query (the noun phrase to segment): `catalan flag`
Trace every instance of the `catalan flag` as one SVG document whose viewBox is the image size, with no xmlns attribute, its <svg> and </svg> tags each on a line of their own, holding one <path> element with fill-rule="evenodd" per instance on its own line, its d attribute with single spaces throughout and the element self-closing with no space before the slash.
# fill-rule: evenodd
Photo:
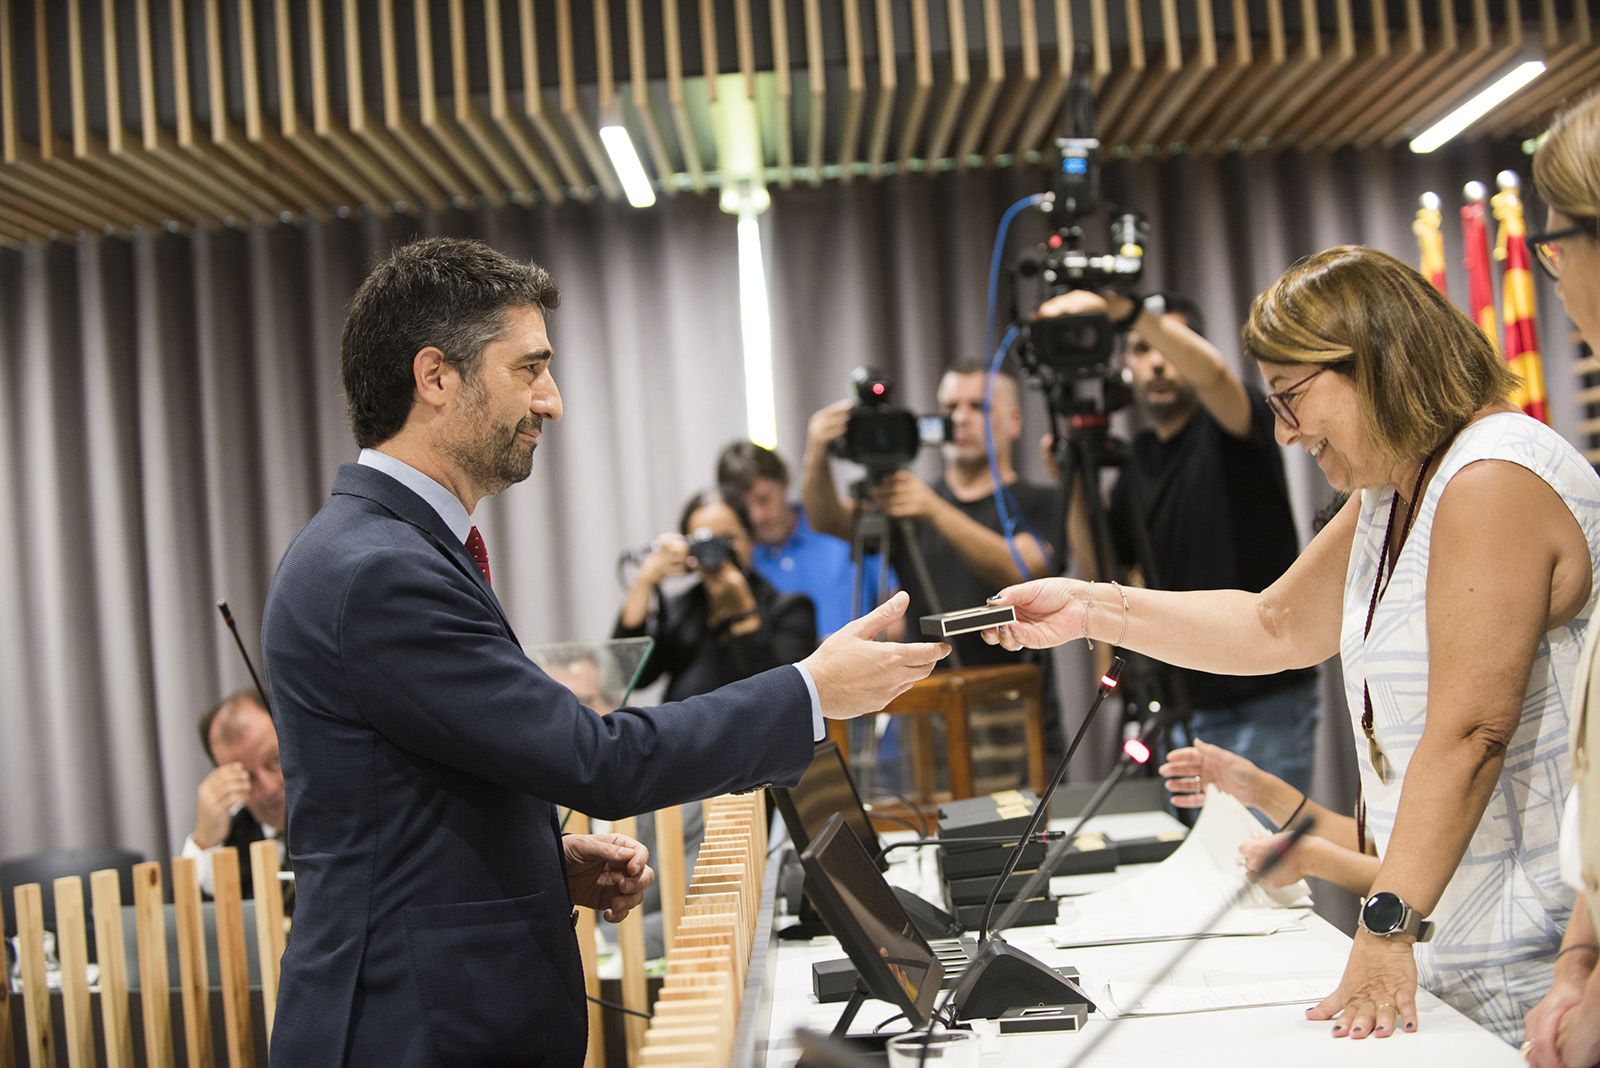
<svg viewBox="0 0 1600 1068">
<path fill-rule="evenodd" d="M 1499 190 L 1491 200 L 1492 210 L 1500 224 L 1495 257 L 1504 263 L 1502 279 L 1502 309 L 1505 328 L 1504 358 L 1523 383 L 1509 398 L 1528 414 L 1548 423 L 1545 393 L 1535 317 L 1534 293 L 1523 208 L 1516 175 L 1506 170 L 1498 178 Z"/>
<path fill-rule="evenodd" d="M 1419 199 L 1419 205 L 1412 228 L 1418 240 L 1420 253 L 1420 271 L 1442 293 L 1447 293 L 1446 267 L 1441 226 L 1442 218 L 1440 197 L 1435 193 L 1425 192 Z"/>
<path fill-rule="evenodd" d="M 1481 182 L 1467 183 L 1464 192 L 1467 201 L 1460 210 L 1466 266 L 1469 283 L 1469 311 L 1471 316 L 1498 350 L 1498 341 L 1486 219 L 1486 190 Z"/>
</svg>

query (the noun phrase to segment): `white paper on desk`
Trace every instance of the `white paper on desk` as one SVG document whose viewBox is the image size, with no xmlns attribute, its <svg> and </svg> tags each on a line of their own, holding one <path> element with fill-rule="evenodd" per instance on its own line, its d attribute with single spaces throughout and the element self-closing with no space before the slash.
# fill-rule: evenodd
<svg viewBox="0 0 1600 1068">
<path fill-rule="evenodd" d="M 1238 862 L 1240 844 L 1267 833 L 1242 804 L 1233 797 L 1209 787 L 1207 801 L 1196 824 L 1179 848 L 1163 861 L 1108 889 L 1062 901 L 1053 940 L 1060 947 L 1158 940 L 1211 935 L 1264 935 L 1294 927 L 1312 901 L 1304 880 L 1276 890 L 1250 886 L 1238 904 L 1213 921 L 1218 909 L 1239 892 L 1245 874 Z"/>
<path fill-rule="evenodd" d="M 1098 1007 L 1109 1015 L 1164 1015 L 1272 1005 L 1311 1004 L 1319 1002 L 1337 987 L 1340 977 L 1337 973 L 1303 973 L 1283 976 L 1263 977 L 1257 973 L 1244 973 L 1214 970 L 1179 970 L 1167 975 L 1156 985 L 1147 989 L 1148 979 L 1113 980 L 1106 985 L 1104 999 Z"/>
</svg>

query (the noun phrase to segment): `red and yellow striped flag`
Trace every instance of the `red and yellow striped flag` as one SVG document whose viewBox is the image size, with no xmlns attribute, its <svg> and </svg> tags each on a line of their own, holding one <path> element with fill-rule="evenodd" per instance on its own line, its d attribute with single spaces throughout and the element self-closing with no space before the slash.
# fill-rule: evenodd
<svg viewBox="0 0 1600 1068">
<path fill-rule="evenodd" d="M 1523 384 L 1509 399 L 1528 414 L 1548 423 L 1545 391 L 1535 317 L 1534 293 L 1523 208 L 1515 174 L 1507 170 L 1499 176 L 1500 191 L 1491 200 L 1494 216 L 1500 222 L 1495 257 L 1504 263 L 1502 279 L 1502 308 L 1505 327 L 1504 358 Z"/>
<path fill-rule="evenodd" d="M 1443 240 L 1441 228 L 1442 218 L 1440 197 L 1435 193 L 1425 192 L 1419 199 L 1419 207 L 1413 223 L 1413 231 L 1418 240 L 1420 253 L 1420 272 L 1442 293 L 1448 294 Z"/>
<path fill-rule="evenodd" d="M 1463 190 L 1468 201 L 1460 209 L 1465 256 L 1465 262 L 1469 283 L 1469 314 L 1499 351 L 1486 220 L 1486 191 L 1482 183 L 1471 182 Z"/>
</svg>

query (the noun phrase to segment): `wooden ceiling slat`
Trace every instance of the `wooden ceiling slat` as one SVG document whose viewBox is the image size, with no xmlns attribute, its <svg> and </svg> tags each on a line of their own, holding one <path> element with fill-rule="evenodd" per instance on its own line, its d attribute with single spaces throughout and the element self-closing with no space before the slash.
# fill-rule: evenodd
<svg viewBox="0 0 1600 1068">
<path fill-rule="evenodd" d="M 406 151 L 380 122 L 369 121 L 366 104 L 364 60 L 361 44 L 360 4 L 348 1 L 343 7 L 344 65 L 345 69 L 347 126 L 351 134 L 360 140 L 404 182 L 416 202 L 440 211 L 449 205 L 449 194 L 421 162 Z"/>
<path fill-rule="evenodd" d="M 1097 123 L 1100 131 L 1109 131 L 1115 128 L 1128 101 L 1143 82 L 1147 61 L 1141 0 L 1123 0 L 1127 30 L 1127 53 L 1125 61 L 1099 90 L 1096 108 Z"/>
<path fill-rule="evenodd" d="M 1158 0 L 1162 30 L 1160 64 L 1148 71 L 1139 92 L 1129 100 L 1117 122 L 1108 129 L 1107 141 L 1112 144 L 1136 145 L 1151 142 L 1147 119 L 1158 103 L 1167 97 L 1174 81 L 1183 70 L 1184 60 L 1176 0 Z"/>
<path fill-rule="evenodd" d="M 403 105 L 402 100 L 401 69 L 395 23 L 394 0 L 379 0 L 377 27 L 380 81 L 383 113 L 382 123 L 385 133 L 399 149 L 416 161 L 441 188 L 452 193 L 452 199 L 466 196 L 470 191 L 471 180 Z"/>
<path fill-rule="evenodd" d="M 535 183 L 544 197 L 558 203 L 563 197 L 559 182 L 553 171 L 538 156 L 522 157 L 498 136 L 497 130 L 482 114 L 472 96 L 471 83 L 472 60 L 465 25 L 465 0 L 450 0 L 448 11 L 449 20 L 453 117 L 506 188 L 519 194 L 526 194 Z M 490 44 L 486 39 L 478 43 L 486 47 Z M 496 48 L 503 42 L 495 41 Z"/>
<path fill-rule="evenodd" d="M 1146 138 L 1153 143 L 1163 143 L 1166 133 L 1183 110 L 1188 107 L 1217 69 L 1219 58 L 1217 44 L 1213 0 L 1195 0 L 1197 35 L 1196 45 L 1184 64 L 1184 68 L 1161 97 L 1144 123 Z"/>
<path fill-rule="evenodd" d="M 1254 67 L 1255 52 L 1252 38 L 1248 0 L 1230 0 L 1233 31 L 1233 41 L 1225 56 L 1219 55 L 1219 68 L 1205 81 L 1182 111 L 1176 115 L 1173 123 L 1161 135 L 1164 142 L 1187 145 L 1211 118 Z"/>
<path fill-rule="evenodd" d="M 1020 130 L 1014 153 L 1019 156 L 1036 147 L 1053 131 L 1059 122 L 1067 85 L 1070 78 L 1075 39 L 1070 9 L 1066 0 L 1053 0 L 1053 22 L 1056 40 L 1055 58 L 1046 77 Z"/>
<path fill-rule="evenodd" d="M 1304 149 L 1313 150 L 1325 143 L 1332 129 L 1379 93 L 1419 55 L 1425 42 L 1421 19 L 1420 0 L 1405 0 L 1406 31 L 1402 41 L 1410 48 L 1397 49 L 1392 38 L 1384 0 L 1369 0 L 1370 36 L 1362 46 L 1355 63 L 1342 80 L 1343 92 L 1328 92 L 1318 101 L 1311 104 L 1296 122 L 1297 143 Z"/>
<path fill-rule="evenodd" d="M 1457 59 L 1462 46 L 1452 0 L 1434 0 L 1436 7 L 1435 29 L 1428 36 L 1425 56 L 1416 63 L 1400 69 L 1400 77 L 1396 79 L 1368 105 L 1329 137 L 1335 143 L 1350 143 L 1359 148 L 1371 143 L 1365 140 L 1368 131 L 1378 129 L 1391 110 L 1401 101 L 1409 98 L 1436 77 L 1437 73 Z"/>
<path fill-rule="evenodd" d="M 575 43 L 572 29 L 571 0 L 557 0 L 558 74 L 560 109 L 569 131 L 596 178 L 602 192 L 608 199 L 616 200 L 622 197 L 621 186 L 598 140 L 597 123 L 583 109 L 578 93 L 575 68 Z"/>
<path fill-rule="evenodd" d="M 142 154 L 114 152 L 108 142 L 90 128 L 87 106 L 86 74 L 89 63 L 84 47 L 81 0 L 69 0 L 67 5 L 69 88 L 71 98 L 72 152 L 76 158 L 117 180 L 128 177 L 157 192 L 157 198 L 175 219 L 190 221 L 248 216 L 254 213 L 252 206 L 226 198 L 215 187 L 184 182 L 167 169 Z M 120 111 L 108 111 L 106 128 L 121 130 Z"/>
<path fill-rule="evenodd" d="M 1020 37 L 1020 67 L 1016 75 L 1007 81 L 986 132 L 985 155 L 992 159 L 1006 152 L 1028 109 L 1029 104 L 1039 92 L 1042 72 L 1040 55 L 1038 17 L 1034 0 L 1016 0 Z"/>
<path fill-rule="evenodd" d="M 803 16 L 806 30 L 807 56 L 808 103 L 807 163 L 810 183 L 814 188 L 822 184 L 826 122 L 826 80 L 823 52 L 821 19 L 818 0 L 804 0 Z"/>
<path fill-rule="evenodd" d="M 416 44 L 418 117 L 423 130 L 466 175 L 474 193 L 493 206 L 500 207 L 506 203 L 505 192 L 490 166 L 480 157 L 453 123 L 446 119 L 439 105 L 432 37 L 430 0 L 413 0 L 413 32 Z"/>
<path fill-rule="evenodd" d="M 342 167 L 360 179 L 382 199 L 377 203 L 364 199 L 363 203 L 381 214 L 387 213 L 395 202 L 415 202 L 420 196 L 394 174 L 335 116 L 330 100 L 330 77 L 323 0 L 307 0 L 306 17 L 309 50 L 312 126 L 308 136 L 304 130 L 299 141 L 304 152 L 314 142 L 321 142 L 320 146 L 305 153 L 310 158 L 330 158 L 335 167 Z"/>
<path fill-rule="evenodd" d="M 592 200 L 591 180 L 570 149 L 558 125 L 553 119 L 545 105 L 538 61 L 538 35 L 537 14 L 533 0 L 519 0 L 519 46 L 524 101 L 523 116 L 539 136 L 567 185 L 569 194 L 582 201 Z M 510 129 L 517 125 L 508 113 L 505 125 Z M 491 4 L 496 0 L 485 0 Z"/>
<path fill-rule="evenodd" d="M 1356 61 L 1357 53 L 1351 0 L 1332 0 L 1335 13 L 1335 34 L 1331 48 L 1325 50 L 1300 79 L 1271 108 L 1264 111 L 1242 135 L 1245 140 L 1271 139 L 1277 137 L 1287 128 L 1291 128 L 1303 111 L 1324 96 L 1327 86 L 1336 78 L 1343 76 Z M 1314 3 L 1310 14 L 1316 14 Z"/>
<path fill-rule="evenodd" d="M 703 193 L 707 187 L 705 169 L 702 164 L 697 137 L 688 108 L 684 82 L 679 13 L 677 0 L 663 0 L 663 39 L 666 63 L 668 103 L 684 164 L 693 191 Z"/>
<path fill-rule="evenodd" d="M 94 168 L 62 151 L 55 143 L 51 95 L 47 14 L 44 0 L 35 0 L 34 21 L 34 60 L 36 72 L 36 101 L 37 143 L 31 146 L 19 142 L 17 156 L 11 166 L 38 188 L 76 204 L 96 223 L 95 230 L 126 221 L 157 228 L 170 214 L 161 206 L 108 178 L 103 181 Z M 16 114 L 10 111 L 3 117 L 8 127 L 16 122 Z M 5 9 L 0 15 L 9 28 L 12 13 Z M 8 48 L 4 53 L 8 64 L 13 53 Z"/>
<path fill-rule="evenodd" d="M 1315 80 L 1315 72 L 1322 61 L 1323 51 L 1315 0 L 1300 0 L 1301 36 L 1295 52 L 1278 76 L 1265 85 L 1250 101 L 1250 105 L 1231 125 L 1227 140 L 1251 145 L 1257 140 L 1261 122 L 1272 115 L 1300 85 Z"/>
<path fill-rule="evenodd" d="M 1466 0 L 1464 23 L 1447 0 L 1230 0 L 1228 39 L 1219 39 L 1216 0 L 1123 0 L 1115 57 L 1106 0 L 952 0 L 805 0 L 791 35 L 794 0 L 767 0 L 763 19 L 748 0 L 596 0 L 579 16 L 567 0 L 554 3 L 416 0 L 398 17 L 415 21 L 416 71 L 398 61 L 395 0 L 378 0 L 375 24 L 362 27 L 365 0 L 341 0 L 341 22 L 328 27 L 325 0 L 277 0 L 261 34 L 254 0 L 167 0 L 168 33 L 151 34 L 151 0 L 100 0 L 100 44 L 83 24 L 84 0 L 34 0 L 28 39 L 16 40 L 13 0 L 0 0 L 0 244 L 177 224 L 183 227 L 358 206 L 381 213 L 396 205 L 442 208 L 477 196 L 495 204 L 530 193 L 552 202 L 621 194 L 596 134 L 600 122 L 625 117 L 664 193 L 726 181 L 725 167 L 703 137 L 722 92 L 744 92 L 756 106 L 761 152 L 780 184 L 1017 159 L 1050 148 L 1073 62 L 1072 43 L 1086 34 L 1103 143 L 1152 151 L 1395 146 L 1522 54 L 1525 34 L 1537 34 L 1549 69 L 1463 136 L 1499 140 L 1535 133 L 1558 107 L 1600 83 L 1590 6 L 1553 0 Z M 551 33 L 559 70 L 548 98 L 539 75 L 540 32 Z M 685 72 L 682 33 L 698 34 L 700 69 Z M 647 66 L 658 31 L 668 63 L 658 84 Z M 270 62 L 279 97 L 270 112 L 261 77 Z M 592 42 L 596 76 L 586 88 L 577 79 Z M 38 123 L 41 136 L 19 136 L 18 108 Z M 523 102 L 511 103 L 512 65 L 520 61 Z M 619 94 L 618 50 L 625 48 L 627 94 Z M 17 86 L 19 48 L 35 74 Z M 104 114 L 87 94 L 103 79 Z M 345 107 L 336 109 L 334 80 L 342 72 Z M 1053 55 L 1041 56 L 1041 38 L 1053 30 Z M 170 78 L 171 96 L 158 100 L 158 79 Z M 626 11 L 627 41 L 611 20 Z M 807 86 L 795 100 L 797 62 Z M 120 67 L 131 44 L 135 71 Z M 984 40 L 968 42 L 968 18 Z"/>
<path fill-rule="evenodd" d="M 945 83 L 945 88 L 934 110 L 934 119 L 924 157 L 935 161 L 944 157 L 970 83 L 970 64 L 965 23 L 966 17 L 965 0 L 948 0 L 946 5 L 950 63 L 950 74 Z"/>
<path fill-rule="evenodd" d="M 1219 103 L 1210 116 L 1193 135 L 1192 139 L 1211 149 L 1226 147 L 1236 126 L 1237 121 L 1289 61 L 1282 0 L 1266 0 L 1266 50 L 1255 53 L 1251 66 L 1231 89 L 1227 103 Z"/>
<path fill-rule="evenodd" d="M 779 186 L 784 189 L 792 188 L 794 179 L 794 167 L 792 119 L 792 97 L 793 93 L 786 4 L 785 0 L 770 0 L 769 8 L 774 62 L 774 114 L 776 126 L 774 132 Z"/>
<path fill-rule="evenodd" d="M 1487 10 L 1491 0 L 1473 0 L 1474 43 L 1488 37 L 1488 49 L 1480 51 L 1477 47 L 1457 66 L 1450 67 L 1427 98 L 1411 99 L 1391 116 L 1389 132 L 1379 139 L 1379 144 L 1389 149 L 1431 125 L 1477 90 L 1479 83 L 1491 77 L 1522 51 L 1522 14 L 1518 0 L 1506 0 L 1507 22 L 1497 30 Z"/>
<path fill-rule="evenodd" d="M 278 70 L 278 132 L 307 160 L 350 190 L 356 202 L 383 216 L 390 214 L 390 204 L 405 197 L 405 191 L 386 176 L 377 176 L 341 150 L 319 130 L 308 130 L 299 116 L 299 104 L 294 77 L 294 32 L 287 0 L 274 0 L 272 23 Z M 255 142 L 262 138 L 261 85 L 256 47 L 256 13 L 253 0 L 238 0 L 240 80 L 245 91 L 245 136 Z M 311 0 L 316 18 L 309 24 L 310 70 L 312 77 L 312 112 L 317 112 L 317 85 L 326 90 L 325 78 L 320 77 L 326 51 L 320 24 L 321 4 Z M 326 92 L 322 104 L 326 113 Z"/>
<path fill-rule="evenodd" d="M 877 176 L 886 161 L 890 128 L 895 110 L 897 87 L 896 57 L 893 34 L 893 14 L 891 0 L 876 0 L 876 24 L 879 65 L 878 91 L 868 139 L 867 162 L 873 176 Z"/>
<path fill-rule="evenodd" d="M 984 76 L 978 82 L 968 104 L 965 119 L 955 152 L 955 160 L 958 168 L 966 166 L 970 158 L 977 153 L 978 147 L 1006 76 L 1004 36 L 1000 15 L 999 0 L 983 0 L 983 17 L 985 44 Z"/>
<path fill-rule="evenodd" d="M 360 198 L 346 185 L 306 161 L 278 132 L 267 128 L 260 115 L 260 92 L 245 93 L 247 109 L 245 139 L 235 135 L 224 106 L 213 108 L 208 140 L 196 133 L 197 125 L 189 111 L 191 100 L 188 78 L 186 28 L 188 22 L 183 0 L 171 0 L 172 44 L 171 62 L 178 104 L 178 145 L 198 149 L 205 158 L 227 157 L 252 180 L 270 187 L 279 197 L 308 206 L 322 204 L 357 206 Z M 214 0 L 206 0 L 205 46 L 208 68 L 222 74 L 219 16 Z M 280 117 L 294 114 L 293 92 L 283 92 L 280 86 Z M 287 41 L 290 33 L 286 25 L 276 27 L 279 41 Z M 207 82 L 215 98 L 222 80 L 218 77 Z"/>
<path fill-rule="evenodd" d="M 844 106 L 838 152 L 839 177 L 841 182 L 848 183 L 852 181 L 865 101 L 866 81 L 858 0 L 840 0 L 843 16 L 845 51 L 845 77 Z"/>
<path fill-rule="evenodd" d="M 647 67 L 644 19 L 641 0 L 627 0 L 627 26 L 631 97 L 638 124 L 643 133 L 647 151 L 666 195 L 676 195 L 677 183 L 673 180 L 674 167 L 656 118 Z"/>
</svg>

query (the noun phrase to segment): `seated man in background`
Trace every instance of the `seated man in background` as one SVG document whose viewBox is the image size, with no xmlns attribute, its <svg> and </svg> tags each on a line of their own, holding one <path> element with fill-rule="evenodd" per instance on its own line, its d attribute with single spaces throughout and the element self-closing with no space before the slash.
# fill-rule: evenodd
<svg viewBox="0 0 1600 1068">
<path fill-rule="evenodd" d="M 613 638 L 651 636 L 657 642 L 638 683 L 645 687 L 664 675 L 670 676 L 663 700 L 675 701 L 702 694 L 809 655 L 817 646 L 816 616 L 810 597 L 780 593 L 751 568 L 750 527 L 741 507 L 711 490 L 692 495 L 682 512 L 678 533 L 663 533 L 641 566 L 623 602 Z M 660 587 L 669 577 L 694 574 L 701 580 L 682 593 L 664 596 Z"/>
<path fill-rule="evenodd" d="M 184 841 L 180 856 L 194 859 L 201 889 L 208 898 L 215 894 L 211 854 L 221 846 L 238 849 L 242 896 L 253 898 L 253 881 L 248 847 L 266 838 L 277 840 L 281 865 L 283 852 L 282 833 L 285 823 L 285 798 L 277 735 L 270 715 L 253 692 L 243 690 L 225 698 L 199 718 L 200 740 L 214 766 L 197 789 L 197 810 L 194 830 Z"/>
<path fill-rule="evenodd" d="M 716 481 L 723 498 L 743 505 L 754 540 L 752 563 L 754 571 L 780 592 L 806 594 L 814 604 L 819 638 L 831 634 L 861 612 L 861 606 L 850 604 L 854 580 L 850 544 L 838 537 L 812 529 L 801 503 L 789 497 L 790 477 L 786 462 L 774 451 L 744 439 L 725 446 L 717 461 Z"/>
</svg>

